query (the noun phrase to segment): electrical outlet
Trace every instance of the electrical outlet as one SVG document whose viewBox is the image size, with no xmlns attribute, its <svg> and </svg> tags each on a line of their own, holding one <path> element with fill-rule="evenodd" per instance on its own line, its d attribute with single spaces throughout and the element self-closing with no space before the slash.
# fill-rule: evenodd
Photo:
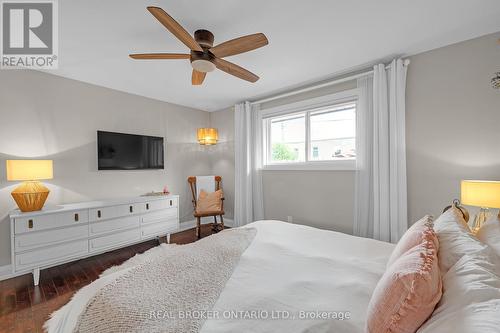
<svg viewBox="0 0 500 333">
<path fill-rule="evenodd" d="M 293 223 L 293 217 L 291 216 L 287 216 L 287 222 L 292 223 Z"/>
</svg>

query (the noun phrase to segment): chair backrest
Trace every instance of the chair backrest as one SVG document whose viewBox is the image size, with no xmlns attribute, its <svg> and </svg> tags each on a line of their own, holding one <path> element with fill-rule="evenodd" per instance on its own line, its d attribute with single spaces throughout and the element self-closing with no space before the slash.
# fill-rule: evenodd
<svg viewBox="0 0 500 333">
<path fill-rule="evenodd" d="M 197 195 L 196 176 L 191 176 L 189 177 L 188 178 L 188 182 L 190 186 L 192 197 L 192 198 L 193 205 L 196 209 Z M 215 184 L 215 189 L 216 191 L 222 189 L 222 177 L 220 176 L 214 176 Z"/>
</svg>

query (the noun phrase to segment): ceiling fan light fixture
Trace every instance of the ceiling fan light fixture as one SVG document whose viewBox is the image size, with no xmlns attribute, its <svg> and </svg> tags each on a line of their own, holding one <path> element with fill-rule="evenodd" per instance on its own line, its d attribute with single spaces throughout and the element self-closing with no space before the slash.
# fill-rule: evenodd
<svg viewBox="0 0 500 333">
<path fill-rule="evenodd" d="M 201 85 L 206 77 L 206 73 L 214 71 L 216 68 L 226 73 L 249 82 L 254 83 L 260 78 L 244 68 L 221 58 L 251 51 L 269 44 L 267 38 L 263 33 L 257 33 L 236 38 L 230 40 L 214 46 L 214 37 L 213 33 L 204 29 L 195 30 L 194 35 L 192 35 L 182 27 L 179 23 L 160 7 L 149 6 L 147 9 L 161 24 L 181 42 L 189 48 L 190 54 L 180 53 L 152 53 L 130 54 L 131 59 L 189 59 L 193 70 L 191 76 L 191 85 Z"/>
<path fill-rule="evenodd" d="M 202 59 L 197 59 L 199 60 L 193 60 L 191 63 L 193 69 L 200 72 L 212 72 L 217 67 L 211 61 Z"/>
</svg>

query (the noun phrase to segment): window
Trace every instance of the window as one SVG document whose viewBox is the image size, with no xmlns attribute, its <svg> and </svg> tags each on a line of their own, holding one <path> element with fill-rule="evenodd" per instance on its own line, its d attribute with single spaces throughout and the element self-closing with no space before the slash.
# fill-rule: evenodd
<svg viewBox="0 0 500 333">
<path fill-rule="evenodd" d="M 281 108 L 280 112 L 263 114 L 262 119 L 263 131 L 263 162 L 265 168 L 274 169 L 353 169 L 355 164 L 356 152 L 356 95 L 349 98 L 325 103 L 320 106 L 306 106 L 298 109 L 290 107 L 294 110 L 286 113 L 286 108 Z"/>
</svg>

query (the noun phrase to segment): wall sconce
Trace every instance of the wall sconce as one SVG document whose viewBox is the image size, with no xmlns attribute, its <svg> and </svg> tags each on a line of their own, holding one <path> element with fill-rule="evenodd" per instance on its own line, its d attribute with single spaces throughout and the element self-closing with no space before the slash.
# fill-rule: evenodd
<svg viewBox="0 0 500 333">
<path fill-rule="evenodd" d="M 197 131 L 197 138 L 200 145 L 214 145 L 217 143 L 218 139 L 218 133 L 217 129 L 213 128 L 199 128 Z"/>
</svg>

